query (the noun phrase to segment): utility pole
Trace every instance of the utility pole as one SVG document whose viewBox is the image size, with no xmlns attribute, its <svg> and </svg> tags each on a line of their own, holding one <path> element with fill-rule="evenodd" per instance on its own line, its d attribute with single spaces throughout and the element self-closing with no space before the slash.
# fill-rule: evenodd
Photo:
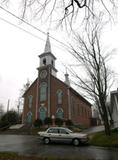
<svg viewBox="0 0 118 160">
<path fill-rule="evenodd" d="M 10 101 L 10 99 L 8 99 L 7 108 L 7 113 L 9 111 Z"/>
</svg>

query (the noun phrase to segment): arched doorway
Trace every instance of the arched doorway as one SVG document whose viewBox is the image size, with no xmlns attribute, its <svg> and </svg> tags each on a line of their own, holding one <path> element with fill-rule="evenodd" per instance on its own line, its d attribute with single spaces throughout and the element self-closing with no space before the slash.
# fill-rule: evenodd
<svg viewBox="0 0 118 160">
<path fill-rule="evenodd" d="M 64 118 L 64 113 L 62 108 L 59 108 L 58 110 L 57 108 L 56 117 L 62 119 Z"/>
<path fill-rule="evenodd" d="M 44 107 L 40 107 L 39 110 L 39 120 L 40 118 L 43 122 L 46 117 L 46 108 Z"/>
<path fill-rule="evenodd" d="M 30 124 L 32 123 L 32 112 L 28 112 L 27 117 L 27 123 Z"/>
</svg>

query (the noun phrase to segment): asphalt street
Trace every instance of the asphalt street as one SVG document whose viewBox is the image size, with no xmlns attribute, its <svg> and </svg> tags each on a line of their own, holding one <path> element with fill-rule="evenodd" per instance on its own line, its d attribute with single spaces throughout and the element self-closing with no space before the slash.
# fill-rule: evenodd
<svg viewBox="0 0 118 160">
<path fill-rule="evenodd" d="M 118 149 L 111 149 L 98 147 L 90 146 L 80 146 L 76 147 L 72 145 L 62 144 L 53 144 L 45 145 L 42 143 L 40 141 L 38 137 L 39 136 L 35 136 L 17 135 L 0 135 L 0 152 L 8 151 L 13 152 L 15 152 L 21 155 L 34 156 L 41 156 L 45 157 L 50 156 L 60 157 L 73 158 L 86 158 L 89 160 L 118 160 Z"/>
</svg>

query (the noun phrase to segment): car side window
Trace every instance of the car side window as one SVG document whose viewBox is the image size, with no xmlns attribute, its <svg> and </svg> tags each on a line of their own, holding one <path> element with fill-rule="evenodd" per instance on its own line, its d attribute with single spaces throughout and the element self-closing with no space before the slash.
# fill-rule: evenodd
<svg viewBox="0 0 118 160">
<path fill-rule="evenodd" d="M 57 133 L 58 135 L 58 132 L 59 134 L 58 129 L 53 129 L 53 133 Z"/>
<path fill-rule="evenodd" d="M 67 130 L 61 129 L 59 130 L 61 134 L 67 134 L 69 132 L 65 131 Z"/>
<path fill-rule="evenodd" d="M 58 133 L 58 129 L 52 128 L 48 130 L 48 133 Z"/>
</svg>

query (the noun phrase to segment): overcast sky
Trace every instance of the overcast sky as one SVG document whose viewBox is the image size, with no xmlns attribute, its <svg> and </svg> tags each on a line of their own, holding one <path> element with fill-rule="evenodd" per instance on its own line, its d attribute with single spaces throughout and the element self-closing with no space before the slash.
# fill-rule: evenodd
<svg viewBox="0 0 118 160">
<path fill-rule="evenodd" d="M 33 82 L 37 77 L 38 71 L 37 73 L 37 69 L 39 66 L 39 60 L 38 55 L 39 55 L 44 52 L 45 45 L 47 36 L 44 34 L 23 23 L 20 23 L 17 19 L 0 9 L 0 103 L 4 104 L 6 110 L 7 107 L 8 99 L 10 99 L 10 108 L 14 108 L 17 102 L 16 102 L 20 94 L 20 90 L 27 81 L 28 77 L 30 79 L 29 80 Z M 57 58 L 56 67 L 58 70 L 58 76 L 60 76 L 63 80 L 63 74 L 64 72 L 62 63 L 69 61 L 66 51 L 62 45 L 54 40 L 50 38 L 53 55 L 54 54 Z M 65 44 L 65 35 L 58 31 L 50 31 L 50 35 L 60 41 L 62 41 L 62 39 Z M 47 33 L 48 31 L 47 27 L 43 25 L 43 26 L 39 25 L 41 26 L 36 27 Z M 13 24 L 14 24 L 22 29 L 17 28 Z M 9 24 L 9 22 L 12 23 L 12 24 Z M 65 71 L 67 70 L 64 67 Z M 33 25 L 37 25 L 37 22 L 36 24 Z"/>
<path fill-rule="evenodd" d="M 16 102 L 20 94 L 20 90 L 26 82 L 28 77 L 32 82 L 37 78 L 37 69 L 35 68 L 39 67 L 39 60 L 38 55 L 40 55 L 44 50 L 46 38 L 46 35 L 32 28 L 25 24 L 21 24 L 18 20 L 7 13 L 0 9 L 0 103 L 4 104 L 6 111 L 8 99 L 10 99 L 10 108 L 14 108 L 16 106 Z M 63 75 L 66 70 L 62 64 L 63 63 L 65 63 L 72 64 L 72 60 L 68 53 L 61 44 L 57 42 L 52 39 L 49 40 L 51 41 L 52 53 L 57 57 L 56 66 L 56 67 L 58 71 L 58 77 L 62 79 L 64 79 L 64 75 Z M 104 44 L 110 48 L 115 48 L 117 52 L 118 50 L 118 25 L 114 25 L 113 27 L 109 26 L 107 30 L 104 33 Z M 51 30 L 50 33 L 51 36 L 64 43 L 66 43 L 67 36 L 68 35 L 60 30 L 53 31 L 55 30 Z M 116 54 L 112 60 L 110 64 L 113 70 L 114 69 L 116 73 L 117 71 L 118 73 L 118 54 Z M 38 28 L 45 32 L 49 31 L 48 30 L 46 26 L 44 25 L 39 25 Z M 8 23 L 8 21 L 11 23 L 16 25 L 22 28 L 23 30 L 19 29 L 12 25 Z M 116 82 L 113 89 L 118 86 L 117 85 L 117 80 Z M 28 32 L 32 33 L 32 35 L 28 33 Z M 38 37 L 32 36 L 34 35 Z M 35 25 L 35 23 L 32 24 Z"/>
</svg>

